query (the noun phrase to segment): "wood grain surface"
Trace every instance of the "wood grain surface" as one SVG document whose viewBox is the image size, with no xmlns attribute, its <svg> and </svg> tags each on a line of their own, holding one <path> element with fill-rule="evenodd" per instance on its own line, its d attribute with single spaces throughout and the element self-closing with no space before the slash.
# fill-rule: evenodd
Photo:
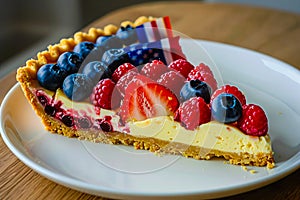
<svg viewBox="0 0 300 200">
<path fill-rule="evenodd" d="M 300 70 L 300 16 L 295 14 L 262 8 L 229 4 L 209 4 L 198 2 L 169 2 L 165 2 L 142 4 L 115 11 L 101 18 L 84 28 L 85 31 L 90 27 L 102 27 L 109 23 L 118 24 L 125 19 L 132 20 L 142 15 L 159 17 L 167 15 L 171 17 L 173 28 L 193 38 L 215 41 L 230 44 L 247 48 L 270 55 L 296 67 Z M 20 161 L 11 152 L 0 137 L 0 199 L 99 199 L 106 199 L 73 190 L 57 184 L 41 176 L 26 166 Z M 265 187 L 241 194 L 225 198 L 226 199 L 300 199 L 300 170 L 297 171 L 282 179 Z M 0 103 L 8 90 L 15 82 L 15 71 L 0 81 L 1 84 Z"/>
</svg>

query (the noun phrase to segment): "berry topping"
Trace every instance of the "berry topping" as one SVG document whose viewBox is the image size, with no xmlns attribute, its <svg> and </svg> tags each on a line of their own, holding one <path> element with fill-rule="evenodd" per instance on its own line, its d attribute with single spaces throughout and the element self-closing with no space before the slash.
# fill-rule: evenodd
<svg viewBox="0 0 300 200">
<path fill-rule="evenodd" d="M 199 65 L 195 67 L 195 70 L 198 71 L 202 73 L 207 73 L 211 75 L 212 76 L 214 76 L 213 72 L 211 70 L 208 65 L 204 64 L 205 63 L 200 63 Z M 192 74 L 194 73 L 190 72 L 192 76 Z"/>
<path fill-rule="evenodd" d="M 170 63 L 170 65 L 168 66 L 170 69 L 180 72 L 186 79 L 188 76 L 188 75 L 193 68 L 194 70 L 194 66 L 186 60 L 184 59 L 179 59 L 177 60 L 176 60 Z"/>
<path fill-rule="evenodd" d="M 98 37 L 96 43 L 98 47 L 101 47 L 105 49 L 105 50 L 114 49 L 122 48 L 123 45 L 121 40 L 115 35 L 110 35 L 112 36 L 102 36 Z"/>
<path fill-rule="evenodd" d="M 95 45 L 95 44 L 91 42 L 85 41 L 86 42 L 82 42 L 78 44 L 74 47 L 73 52 L 80 54 L 84 59 L 91 51 L 92 50 L 94 49 Z"/>
<path fill-rule="evenodd" d="M 210 109 L 206 103 L 205 102 L 203 98 L 199 97 L 193 97 L 188 100 L 184 102 L 180 106 L 177 111 L 175 116 L 175 120 L 181 122 L 182 126 L 189 130 L 193 130 L 198 126 L 205 123 L 209 122 L 211 119 L 211 113 Z"/>
<path fill-rule="evenodd" d="M 136 42 L 137 40 L 137 34 L 135 30 L 132 26 L 128 25 L 125 27 L 120 27 L 117 32 L 116 35 L 122 42 L 123 44 L 127 46 Z"/>
<path fill-rule="evenodd" d="M 215 91 L 217 88 L 217 81 L 216 81 L 212 72 L 208 66 L 202 63 L 192 69 L 188 75 L 187 80 L 195 80 L 197 79 L 201 81 L 205 82 L 211 87 L 212 91 Z"/>
<path fill-rule="evenodd" d="M 137 72 L 133 71 L 129 71 L 129 72 L 122 76 L 119 80 L 116 85 L 116 87 L 120 93 L 124 98 L 125 95 L 125 91 L 128 85 L 135 77 L 135 76 L 140 75 Z"/>
<path fill-rule="evenodd" d="M 211 105 L 212 117 L 218 121 L 224 123 L 231 123 L 235 122 L 241 117 L 242 113 L 242 106 L 240 102 L 234 95 L 227 93 L 222 93 L 212 100 Z"/>
<path fill-rule="evenodd" d="M 75 73 L 76 74 L 72 74 L 66 77 L 63 83 L 63 90 L 67 97 L 73 100 L 74 101 L 79 101 L 83 100 L 88 97 L 91 93 L 93 86 L 92 82 L 87 76 L 83 74 Z"/>
<path fill-rule="evenodd" d="M 139 74 L 134 71 L 130 71 L 120 78 L 116 85 L 116 86 L 122 97 L 126 96 L 125 95 L 125 91 L 128 92 L 127 87 L 128 89 L 129 84 L 133 83 L 135 84 L 132 84 L 131 88 L 136 87 L 136 88 L 147 83 L 153 82 L 154 81 L 145 76 Z"/>
<path fill-rule="evenodd" d="M 148 118 L 154 118 L 152 117 L 162 116 L 173 115 L 177 109 L 179 105 L 179 103 L 175 95 L 170 90 L 163 86 L 159 84 L 155 83 L 147 83 L 137 88 L 135 87 L 134 83 L 128 86 L 124 100 L 121 106 L 120 113 L 121 118 L 123 121 L 140 120 L 144 120 Z M 134 90 L 130 87 L 134 84 Z M 134 92 L 127 92 L 127 90 L 133 91 Z"/>
<path fill-rule="evenodd" d="M 38 71 L 37 74 L 37 78 L 40 85 L 45 88 L 49 90 L 54 91 L 60 87 L 61 87 L 64 80 L 67 75 L 67 72 L 63 69 L 58 66 L 59 65 L 53 64 L 45 64 L 47 65 L 43 65 Z"/>
<path fill-rule="evenodd" d="M 95 85 L 99 82 L 99 80 L 103 79 L 108 78 L 108 68 L 106 64 L 100 61 L 94 61 L 90 62 L 86 65 L 84 67 L 82 71 L 82 73 L 86 75 L 92 80 L 94 86 Z"/>
<path fill-rule="evenodd" d="M 111 109 L 111 108 L 116 106 L 117 105 L 112 105 L 112 96 L 114 91 L 115 85 L 115 84 L 112 80 L 107 78 L 108 79 L 104 79 L 100 80 L 94 88 L 92 93 L 90 97 L 90 99 L 93 105 L 102 108 L 107 109 Z M 118 100 L 116 97 L 114 100 Z"/>
<path fill-rule="evenodd" d="M 159 79 L 161 75 L 169 71 L 166 65 L 161 61 L 157 60 L 153 60 L 152 62 L 148 63 L 145 64 L 143 68 L 142 68 L 140 73 L 150 78 L 155 81 Z"/>
<path fill-rule="evenodd" d="M 179 98 L 180 94 L 180 91 L 183 85 L 184 85 L 185 79 L 179 72 L 171 71 L 168 72 L 161 75 L 160 79 L 157 80 L 158 83 L 162 85 L 163 85 L 168 88 Z"/>
<path fill-rule="evenodd" d="M 236 86 L 229 85 L 225 85 L 223 86 L 214 92 L 211 97 L 211 101 L 213 101 L 213 99 L 217 97 L 219 94 L 224 93 L 228 93 L 234 95 L 240 102 L 242 106 L 246 104 L 246 99 L 244 95 Z"/>
<path fill-rule="evenodd" d="M 102 46 L 100 45 L 102 44 L 112 36 L 108 35 L 106 36 L 99 36 L 96 41 L 96 45 L 98 46 Z"/>
<path fill-rule="evenodd" d="M 253 136 L 263 136 L 267 134 L 268 130 L 268 120 L 266 115 L 264 111 L 260 106 L 253 104 L 248 104 L 243 106 L 243 112 L 242 116 L 238 121 L 238 126 L 245 134 Z"/>
<path fill-rule="evenodd" d="M 125 63 L 121 65 L 114 71 L 114 73 L 112 75 L 112 79 L 116 84 L 120 78 L 127 73 L 127 72 L 132 71 L 138 72 L 137 68 L 131 64 L 129 63 Z"/>
<path fill-rule="evenodd" d="M 108 65 L 108 70 L 110 75 L 109 78 L 117 68 L 124 63 L 130 63 L 129 57 L 128 56 L 126 52 L 122 49 L 112 49 L 105 51 L 105 52 L 102 57 L 102 61 L 107 65 Z"/>
<path fill-rule="evenodd" d="M 79 54 L 74 52 L 66 52 L 62 54 L 61 54 L 58 59 L 57 61 L 57 65 L 61 67 L 62 69 L 66 70 L 68 74 L 77 73 L 83 61 L 83 57 Z"/>
<path fill-rule="evenodd" d="M 183 102 L 193 97 L 202 97 L 208 105 L 209 102 L 210 104 L 211 88 L 206 83 L 197 79 L 195 80 L 191 80 L 185 83 L 180 91 L 180 96 Z"/>
</svg>

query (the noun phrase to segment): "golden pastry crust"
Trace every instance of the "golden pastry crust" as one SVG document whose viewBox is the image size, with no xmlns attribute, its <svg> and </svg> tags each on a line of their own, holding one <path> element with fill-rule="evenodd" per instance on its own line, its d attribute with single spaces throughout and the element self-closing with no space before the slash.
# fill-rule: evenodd
<svg viewBox="0 0 300 200">
<path fill-rule="evenodd" d="M 57 62 L 58 56 L 67 51 L 72 51 L 76 44 L 85 41 L 95 42 L 98 36 L 115 34 L 118 29 L 117 26 L 110 24 L 101 29 L 97 28 L 90 28 L 87 33 L 83 32 L 79 32 L 75 33 L 73 38 L 63 39 L 57 44 L 49 45 L 47 50 L 38 53 L 35 59 L 31 59 L 27 61 L 25 66 L 18 69 L 16 78 L 20 84 L 25 95 L 36 113 L 41 119 L 45 127 L 48 131 L 70 137 L 77 137 L 81 139 L 97 142 L 115 144 L 132 145 L 137 149 L 142 149 L 160 153 L 177 154 L 196 159 L 210 159 L 213 157 L 223 157 L 233 164 L 261 166 L 266 166 L 273 169 L 274 165 L 273 153 L 265 154 L 251 155 L 247 153 L 238 154 L 218 151 L 209 149 L 205 149 L 194 146 L 189 146 L 182 144 L 151 138 L 138 137 L 123 133 L 115 132 L 103 133 L 79 130 L 75 130 L 67 126 L 60 121 L 53 118 L 46 114 L 43 107 L 34 93 L 34 89 L 38 84 L 36 75 L 39 68 L 44 64 Z M 156 18 L 141 16 L 133 22 L 129 21 L 125 21 L 120 24 L 125 27 L 125 26 L 130 25 L 135 27 L 149 21 L 151 21 Z M 210 152 L 202 156 L 201 152 Z M 53 96 L 56 94 L 53 91 Z"/>
</svg>

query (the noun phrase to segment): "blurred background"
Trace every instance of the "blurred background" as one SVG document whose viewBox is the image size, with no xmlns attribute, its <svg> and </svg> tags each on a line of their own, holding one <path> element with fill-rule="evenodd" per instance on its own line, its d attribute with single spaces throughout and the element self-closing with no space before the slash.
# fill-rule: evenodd
<svg viewBox="0 0 300 200">
<path fill-rule="evenodd" d="M 79 30 L 98 18 L 114 10 L 139 3 L 152 2 L 156 0 L 111 0 L 107 1 L 101 0 L 53 0 L 49 1 L 33 0 L 0 0 L 0 25 L 1 29 L 0 34 L 0 78 L 19 66 L 24 64 L 26 60 L 30 58 L 39 51 L 45 49 L 48 44 L 59 42 L 60 38 L 70 36 L 75 32 Z M 233 3 L 250 4 L 278 9 L 289 12 L 300 13 L 300 0 L 202 0 L 206 2 L 218 2 Z M 193 0 L 196 1 L 202 1 L 200 0 Z"/>
</svg>

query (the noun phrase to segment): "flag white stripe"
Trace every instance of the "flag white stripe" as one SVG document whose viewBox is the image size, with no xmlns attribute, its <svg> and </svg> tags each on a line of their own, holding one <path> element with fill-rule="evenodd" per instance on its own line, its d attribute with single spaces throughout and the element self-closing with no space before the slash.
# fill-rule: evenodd
<svg viewBox="0 0 300 200">
<path fill-rule="evenodd" d="M 164 54 L 164 56 L 167 63 L 168 65 L 171 61 L 172 63 L 172 57 L 171 52 L 170 43 L 168 38 L 164 38 L 166 39 L 162 39 L 161 42 L 161 46 L 164 51 L 165 49 Z"/>
</svg>

